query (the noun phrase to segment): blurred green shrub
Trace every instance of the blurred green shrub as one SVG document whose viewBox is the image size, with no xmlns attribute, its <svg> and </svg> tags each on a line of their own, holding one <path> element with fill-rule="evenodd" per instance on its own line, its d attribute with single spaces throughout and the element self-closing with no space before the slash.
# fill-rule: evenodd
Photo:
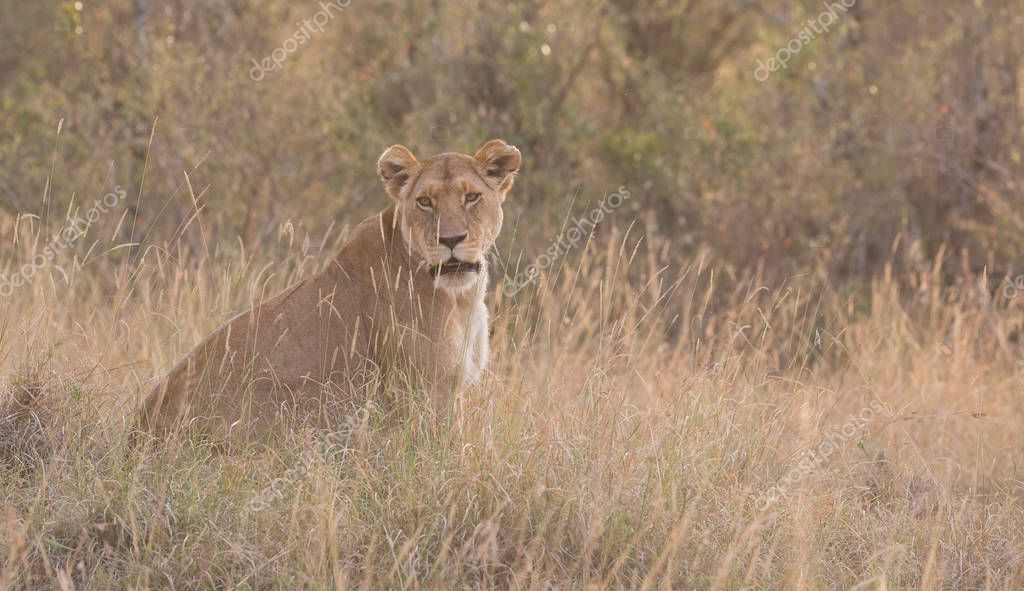
<svg viewBox="0 0 1024 591">
<path fill-rule="evenodd" d="M 837 280 L 870 277 L 888 264 L 909 272 L 930 266 L 941 251 L 949 279 L 987 267 L 993 276 L 1022 267 L 1021 58 L 1015 34 L 1024 18 L 1007 3 L 911 0 L 887 6 L 858 2 L 763 83 L 752 75 L 758 61 L 774 55 L 823 9 L 817 3 L 638 0 L 514 1 L 491 7 L 474 2 L 352 2 L 256 83 L 248 76 L 253 64 L 283 45 L 322 5 L 314 3 L 176 0 L 168 3 L 139 0 L 22 3 L 9 0 L 0 27 L 0 210 L 6 215 L 33 214 L 55 227 L 71 202 L 105 194 L 116 184 L 143 190 L 140 206 L 121 223 L 117 238 L 159 245 L 180 240 L 188 253 L 201 251 L 204 231 L 231 245 L 237 235 L 254 248 L 274 242 L 278 222 L 289 218 L 316 235 L 334 222 L 350 223 L 388 203 L 374 176 L 374 160 L 389 143 L 405 143 L 417 153 L 474 149 L 489 137 L 503 137 L 523 149 L 525 165 L 509 216 L 522 222 L 502 244 L 503 254 L 531 257 L 544 248 L 566 216 L 577 186 L 577 209 L 624 185 L 635 195 L 626 215 L 611 216 L 606 223 L 624 227 L 635 221 L 650 243 L 683 262 L 699 250 L 710 252 L 716 263 L 737 271 L 764 265 L 769 275 L 814 270 Z M 195 211 L 200 200 L 203 224 L 185 224 Z"/>
</svg>

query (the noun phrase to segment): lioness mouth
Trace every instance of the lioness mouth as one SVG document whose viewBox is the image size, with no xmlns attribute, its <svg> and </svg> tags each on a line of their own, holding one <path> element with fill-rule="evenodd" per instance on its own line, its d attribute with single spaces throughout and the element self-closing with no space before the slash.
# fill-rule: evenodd
<svg viewBox="0 0 1024 591">
<path fill-rule="evenodd" d="M 429 271 L 432 276 L 436 277 L 454 273 L 472 272 L 477 273 L 480 269 L 480 263 L 476 262 L 465 262 L 454 259 L 450 259 L 442 264 L 430 267 Z"/>
</svg>

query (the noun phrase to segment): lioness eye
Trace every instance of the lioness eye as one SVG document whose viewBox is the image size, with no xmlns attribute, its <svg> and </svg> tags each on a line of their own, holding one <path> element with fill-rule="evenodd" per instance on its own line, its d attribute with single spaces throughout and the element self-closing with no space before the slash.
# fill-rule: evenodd
<svg viewBox="0 0 1024 591">
<path fill-rule="evenodd" d="M 471 193 L 467 193 L 465 196 L 465 203 L 470 204 L 475 202 L 480 199 L 482 193 L 476 192 Z"/>
<path fill-rule="evenodd" d="M 422 207 L 426 209 L 432 209 L 432 201 L 427 197 L 420 197 L 415 201 Z"/>
</svg>

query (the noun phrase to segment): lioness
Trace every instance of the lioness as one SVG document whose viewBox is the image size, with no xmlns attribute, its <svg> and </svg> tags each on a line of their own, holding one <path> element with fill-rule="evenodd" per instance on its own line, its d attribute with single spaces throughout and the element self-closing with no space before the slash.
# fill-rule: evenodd
<svg viewBox="0 0 1024 591">
<path fill-rule="evenodd" d="M 228 321 L 183 358 L 145 399 L 139 420 L 142 430 L 161 437 L 184 423 L 208 431 L 271 425 L 286 411 L 318 409 L 338 386 L 355 386 L 369 374 L 395 369 L 414 372 L 427 386 L 434 409 L 444 412 L 454 391 L 477 380 L 488 362 L 488 312 L 483 298 L 488 281 L 486 256 L 502 226 L 502 204 L 522 163 L 520 151 L 500 140 L 487 141 L 473 156 L 448 152 L 419 161 L 405 146 L 388 147 L 377 162 L 378 174 L 393 202 L 386 210 L 361 222 L 326 269 Z"/>
</svg>

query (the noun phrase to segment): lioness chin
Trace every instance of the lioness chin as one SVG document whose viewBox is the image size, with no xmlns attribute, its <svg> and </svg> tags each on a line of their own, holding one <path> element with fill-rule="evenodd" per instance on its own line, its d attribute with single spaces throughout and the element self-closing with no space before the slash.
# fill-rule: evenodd
<svg viewBox="0 0 1024 591">
<path fill-rule="evenodd" d="M 488 317 L 484 296 L 488 281 L 486 255 L 502 227 L 502 205 L 521 163 L 520 151 L 500 140 L 489 140 L 473 156 L 447 152 L 420 161 L 404 146 L 390 146 L 378 160 L 378 173 L 393 202 L 389 208 L 361 222 L 326 269 L 226 322 L 181 360 L 145 399 L 138 422 L 142 431 L 161 437 L 185 425 L 213 435 L 268 428 L 285 415 L 321 410 L 334 392 L 358 386 L 370 376 L 392 371 L 415 376 L 427 386 L 433 408 L 445 411 L 453 393 L 478 379 L 489 360 Z"/>
</svg>

